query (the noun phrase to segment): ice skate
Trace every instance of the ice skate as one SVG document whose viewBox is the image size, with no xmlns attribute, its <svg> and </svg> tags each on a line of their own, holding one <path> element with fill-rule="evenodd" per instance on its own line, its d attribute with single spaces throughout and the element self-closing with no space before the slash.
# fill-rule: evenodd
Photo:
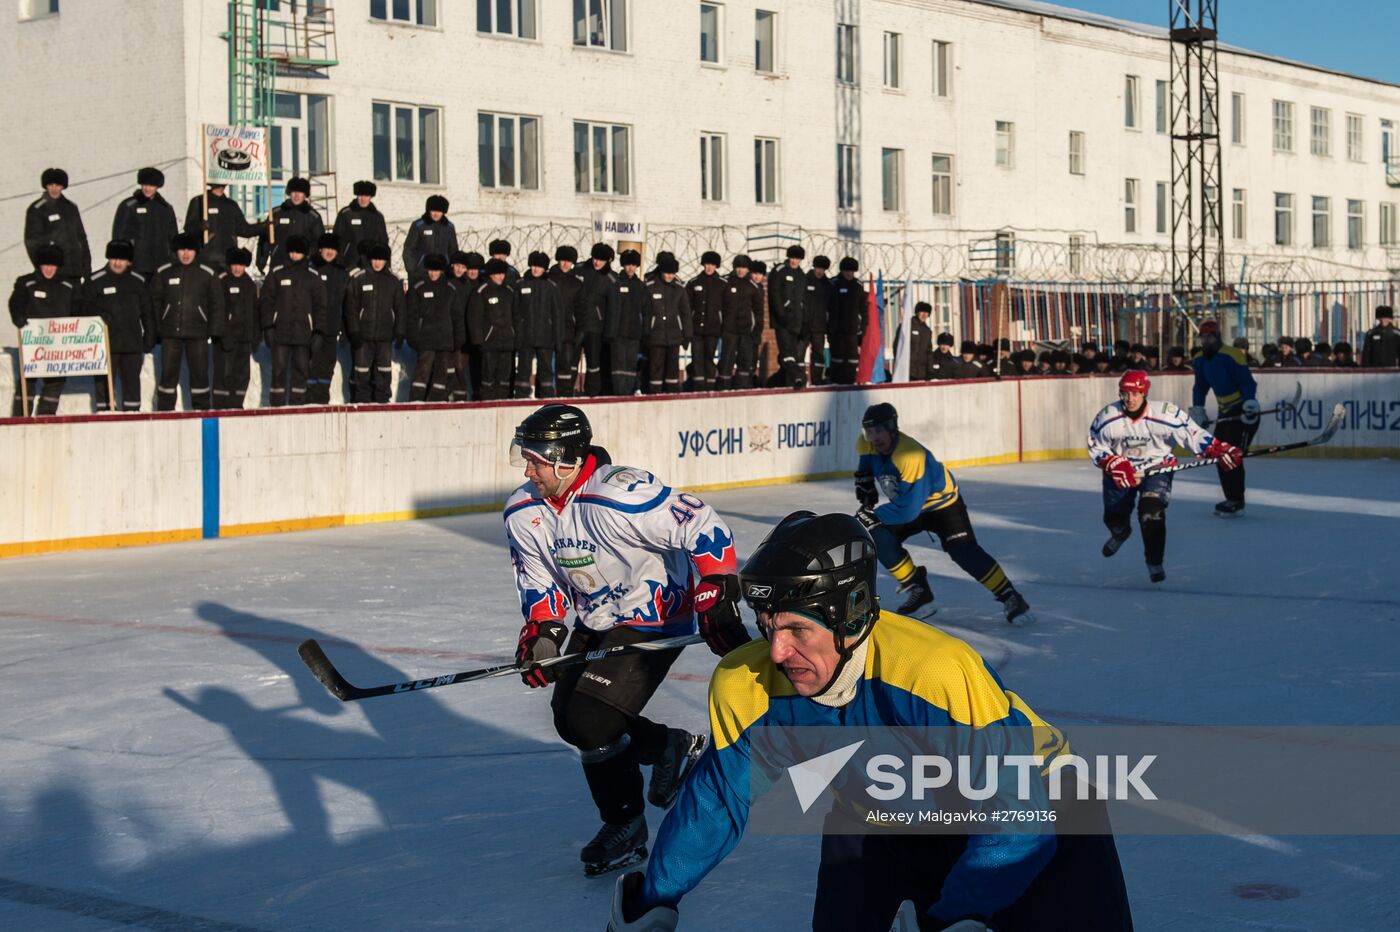
<svg viewBox="0 0 1400 932">
<path fill-rule="evenodd" d="M 580 855 L 586 877 L 595 877 L 639 863 L 647 857 L 648 830 L 644 816 L 639 815 L 628 822 L 620 824 L 604 823 L 592 840 L 582 848 Z"/>
<path fill-rule="evenodd" d="M 1152 564 L 1148 563 L 1147 567 L 1149 574 L 1150 581 L 1155 584 L 1163 582 L 1166 576 L 1163 566 L 1160 564 Z"/>
<path fill-rule="evenodd" d="M 896 610 L 898 614 L 910 617 L 929 617 L 938 610 L 932 606 L 934 595 L 927 582 L 927 575 L 925 567 L 919 567 L 908 581 L 898 587 L 899 593 L 907 593 L 908 597 Z"/>
<path fill-rule="evenodd" d="M 1034 622 L 1035 618 L 1031 612 L 1029 604 L 1019 592 L 1013 590 L 1003 603 L 1006 619 L 1011 625 L 1021 626 L 1027 623 Z"/>
<path fill-rule="evenodd" d="M 667 808 L 673 803 L 688 773 L 704 750 L 708 740 L 706 735 L 692 735 L 680 729 L 670 728 L 668 732 L 667 743 L 660 757 L 652 767 L 647 797 L 650 803 L 660 808 Z"/>
<path fill-rule="evenodd" d="M 1102 554 L 1105 558 L 1113 556 L 1120 548 L 1124 542 L 1130 538 L 1132 533 L 1131 526 L 1124 526 L 1121 532 L 1111 531 L 1111 536 L 1104 544 L 1102 550 Z"/>
<path fill-rule="evenodd" d="M 1218 503 L 1214 509 L 1214 513 L 1217 517 L 1228 518 L 1239 517 L 1243 515 L 1245 508 L 1245 503 L 1241 501 L 1227 499 Z"/>
</svg>

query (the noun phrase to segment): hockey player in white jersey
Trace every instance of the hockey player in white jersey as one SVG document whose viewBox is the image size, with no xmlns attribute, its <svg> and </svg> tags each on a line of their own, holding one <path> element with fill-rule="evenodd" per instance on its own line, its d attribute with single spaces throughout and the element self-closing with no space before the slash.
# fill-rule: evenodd
<svg viewBox="0 0 1400 932">
<path fill-rule="evenodd" d="M 1211 435 L 1188 418 L 1187 414 L 1172 402 L 1148 401 L 1150 382 L 1145 372 L 1130 369 L 1119 379 L 1119 400 L 1101 410 L 1089 428 L 1088 450 L 1092 463 L 1103 471 L 1104 523 L 1112 534 L 1101 550 L 1105 558 L 1114 555 L 1131 534 L 1130 517 L 1135 501 L 1150 580 L 1155 583 L 1164 581 L 1165 511 L 1169 503 L 1173 474 L 1145 474 L 1154 466 L 1176 464 L 1174 448 L 1179 445 L 1201 456 L 1218 457 L 1224 469 L 1238 468 L 1243 452 Z"/>
<path fill-rule="evenodd" d="M 516 653 L 526 685 L 539 688 L 555 682 L 552 706 L 556 733 L 579 750 L 586 781 L 604 825 L 579 854 L 589 877 L 636 863 L 646 856 L 647 831 L 640 764 L 652 766 L 646 801 L 663 808 L 670 806 L 707 739 L 649 720 L 640 714 L 679 654 L 673 650 L 624 654 L 562 668 L 537 664 L 557 655 L 692 633 L 697 623 L 713 650 L 720 654 L 749 640 L 738 612 L 739 593 L 733 537 L 723 519 L 698 497 L 670 488 L 645 469 L 613 465 L 604 449 L 592 445 L 591 427 L 579 407 L 552 403 L 537 410 L 518 426 L 511 450 L 511 464 L 523 467 L 527 481 L 508 498 L 504 516 L 524 621 Z"/>
</svg>

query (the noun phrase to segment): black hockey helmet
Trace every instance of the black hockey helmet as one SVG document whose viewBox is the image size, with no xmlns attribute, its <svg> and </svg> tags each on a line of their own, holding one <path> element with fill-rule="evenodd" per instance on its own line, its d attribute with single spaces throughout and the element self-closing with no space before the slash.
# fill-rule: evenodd
<svg viewBox="0 0 1400 932">
<path fill-rule="evenodd" d="M 592 439 L 591 427 L 584 412 L 576 406 L 561 404 L 548 404 L 531 413 L 517 426 L 511 447 L 510 460 L 512 465 L 523 468 L 528 460 L 553 466 L 579 466 L 588 454 Z"/>
<path fill-rule="evenodd" d="M 740 570 L 741 594 L 749 606 L 757 613 L 791 612 L 807 616 L 832 631 L 838 638 L 837 647 L 846 656 L 855 644 L 842 645 L 842 640 L 865 636 L 880 613 L 876 593 L 876 550 L 870 535 L 855 516 L 837 513 L 819 516 L 806 510 L 787 515 L 762 541 Z"/>
<path fill-rule="evenodd" d="M 882 402 L 867 407 L 862 418 L 862 428 L 882 427 L 892 432 L 898 431 L 897 412 L 893 405 L 886 402 Z"/>
</svg>

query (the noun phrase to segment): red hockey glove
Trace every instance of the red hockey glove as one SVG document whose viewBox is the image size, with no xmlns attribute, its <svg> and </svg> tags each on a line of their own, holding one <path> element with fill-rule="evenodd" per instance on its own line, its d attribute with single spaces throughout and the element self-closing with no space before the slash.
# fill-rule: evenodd
<svg viewBox="0 0 1400 932">
<path fill-rule="evenodd" d="M 1118 488 L 1123 489 L 1133 488 L 1138 485 L 1139 481 L 1131 461 L 1125 456 L 1120 454 L 1111 457 L 1103 463 L 1102 468 Z"/>
<path fill-rule="evenodd" d="M 522 681 L 531 688 L 542 687 L 554 681 L 556 675 L 551 667 L 542 667 L 538 665 L 540 661 L 558 657 L 569 630 L 557 621 L 531 621 L 525 623 L 521 630 L 516 653 L 517 666 L 529 668 L 522 671 Z"/>
<path fill-rule="evenodd" d="M 699 631 L 714 654 L 721 657 L 752 639 L 742 622 L 739 611 L 740 590 L 738 577 L 733 574 L 706 575 L 695 588 L 692 599 L 697 618 Z"/>
<path fill-rule="evenodd" d="M 1216 438 L 1202 455 L 1206 457 L 1218 458 L 1220 465 L 1227 470 L 1233 470 L 1239 466 L 1243 455 L 1240 449 Z"/>
</svg>

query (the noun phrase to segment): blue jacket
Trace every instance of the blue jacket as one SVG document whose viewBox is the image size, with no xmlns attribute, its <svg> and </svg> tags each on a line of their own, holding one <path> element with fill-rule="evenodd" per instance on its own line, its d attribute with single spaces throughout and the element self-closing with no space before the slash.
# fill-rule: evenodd
<svg viewBox="0 0 1400 932">
<path fill-rule="evenodd" d="M 951 472 L 917 441 L 906 434 L 900 433 L 894 449 L 888 457 L 876 453 L 872 445 L 862 436 L 857 441 L 858 464 L 856 472 L 872 474 L 885 495 L 887 502 L 876 507 L 874 512 L 884 526 L 895 526 L 912 522 L 924 511 L 934 511 L 951 505 L 958 500 L 958 487 Z"/>
<path fill-rule="evenodd" d="M 1212 355 L 1199 354 L 1193 360 L 1192 365 L 1195 375 L 1192 396 L 1194 406 L 1203 406 L 1208 391 L 1214 391 L 1219 408 L 1222 413 L 1256 397 L 1256 382 L 1246 363 L 1243 351 L 1235 347 L 1222 346 Z"/>
</svg>

